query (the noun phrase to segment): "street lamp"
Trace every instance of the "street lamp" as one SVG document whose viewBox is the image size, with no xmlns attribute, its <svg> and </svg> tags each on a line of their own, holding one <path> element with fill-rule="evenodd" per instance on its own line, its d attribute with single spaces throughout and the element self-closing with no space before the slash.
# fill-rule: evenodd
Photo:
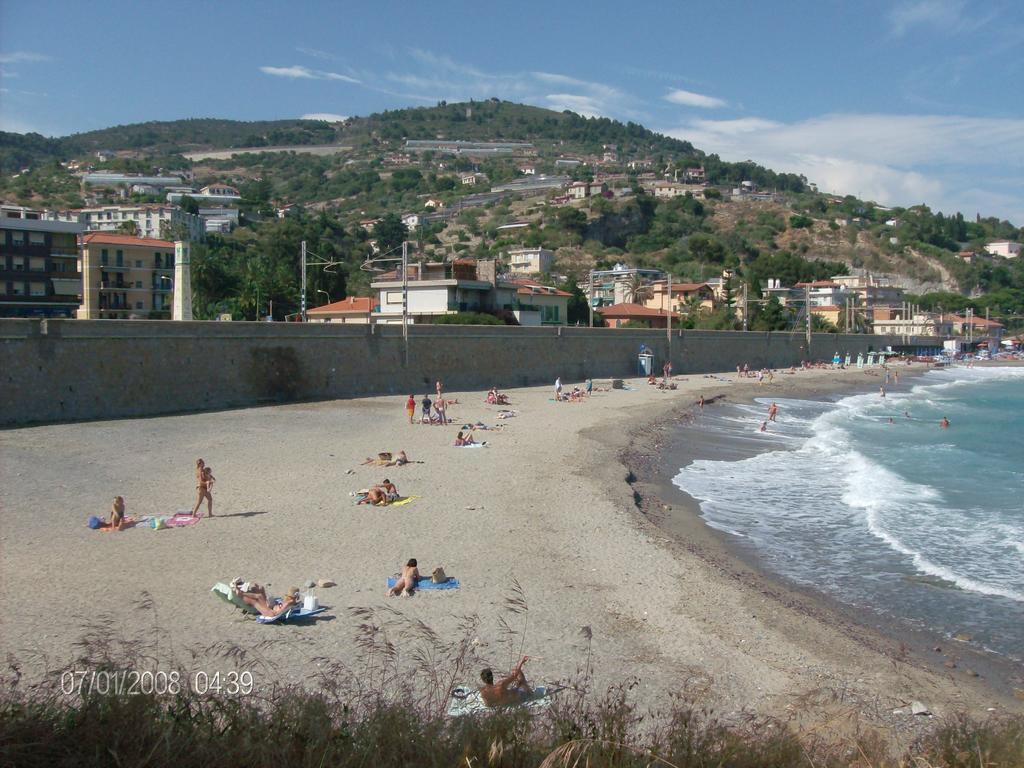
<svg viewBox="0 0 1024 768">
<path fill-rule="evenodd" d="M 317 289 L 316 292 L 324 294 L 327 298 L 327 304 L 331 304 L 330 294 L 326 291 L 321 289 Z"/>
</svg>

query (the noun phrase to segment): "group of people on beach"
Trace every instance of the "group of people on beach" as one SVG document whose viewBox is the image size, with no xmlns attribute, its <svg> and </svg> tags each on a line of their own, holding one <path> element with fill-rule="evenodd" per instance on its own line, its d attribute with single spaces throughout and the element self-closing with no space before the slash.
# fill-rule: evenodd
<svg viewBox="0 0 1024 768">
<path fill-rule="evenodd" d="M 432 402 L 429 392 L 425 394 L 420 402 L 421 412 L 420 423 L 443 425 L 450 423 L 447 413 L 447 406 L 460 403 L 457 399 L 446 399 L 443 395 L 442 381 L 438 380 L 435 385 L 436 397 Z M 406 402 L 406 408 L 409 424 L 416 423 L 415 419 L 416 407 L 416 400 L 414 395 L 410 394 Z"/>
<path fill-rule="evenodd" d="M 208 516 L 213 518 L 212 505 L 213 507 L 212 489 L 216 480 L 210 467 L 206 466 L 204 459 L 198 458 L 195 465 L 195 475 L 197 498 L 194 506 L 188 516 L 195 518 L 202 503 L 206 499 Z M 109 521 L 105 519 L 96 517 L 90 518 L 89 527 L 100 529 L 123 531 L 136 523 L 136 519 L 126 516 L 126 503 L 123 496 L 118 495 L 113 499 Z"/>
</svg>

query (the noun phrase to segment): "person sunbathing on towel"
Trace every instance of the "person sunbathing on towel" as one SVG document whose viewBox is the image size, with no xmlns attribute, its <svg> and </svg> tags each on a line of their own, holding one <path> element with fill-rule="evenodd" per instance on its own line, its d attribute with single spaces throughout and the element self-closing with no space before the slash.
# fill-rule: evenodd
<svg viewBox="0 0 1024 768">
<path fill-rule="evenodd" d="M 366 491 L 362 498 L 357 501 L 357 505 L 362 504 L 371 504 L 376 506 L 388 504 L 388 500 L 386 492 L 378 486 L 374 486 Z"/>
<path fill-rule="evenodd" d="M 391 452 L 379 452 L 376 459 L 369 457 L 363 462 L 363 465 L 375 464 L 376 465 L 388 466 L 392 460 L 392 456 Z"/>
<path fill-rule="evenodd" d="M 262 616 L 269 617 L 277 616 L 299 604 L 300 596 L 298 588 L 293 587 L 288 590 L 287 595 L 279 602 L 272 605 L 263 587 L 253 582 L 242 582 L 239 577 L 231 585 L 236 594 L 248 605 L 256 609 Z"/>
<path fill-rule="evenodd" d="M 529 656 L 524 656 L 508 676 L 495 683 L 493 673 L 489 667 L 481 671 L 481 679 L 485 685 L 480 688 L 481 699 L 487 707 L 500 707 L 520 704 L 532 697 L 534 692 L 528 683 L 522 670 L 523 665 L 529 660 Z"/>
<path fill-rule="evenodd" d="M 401 595 L 405 597 L 410 597 L 417 584 L 417 581 L 420 577 L 416 558 L 410 558 L 402 569 L 401 577 L 396 580 L 394 587 L 390 588 L 386 594 L 388 597 Z"/>
</svg>

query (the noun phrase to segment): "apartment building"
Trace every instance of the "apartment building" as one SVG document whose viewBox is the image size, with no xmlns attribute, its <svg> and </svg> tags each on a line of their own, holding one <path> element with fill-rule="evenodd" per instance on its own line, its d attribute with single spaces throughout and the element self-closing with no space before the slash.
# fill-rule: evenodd
<svg viewBox="0 0 1024 768">
<path fill-rule="evenodd" d="M 550 272 L 554 259 L 554 252 L 541 247 L 527 248 L 510 249 L 506 255 L 509 272 L 516 275 L 545 274 Z"/>
<path fill-rule="evenodd" d="M 5 206 L 0 215 L 0 317 L 73 317 L 78 307 L 82 290 L 81 277 L 78 267 L 78 237 L 83 228 L 77 223 L 47 221 L 39 218 L 41 212 Z"/>
<path fill-rule="evenodd" d="M 78 319 L 127 319 L 132 318 L 169 319 L 171 315 L 174 283 L 175 243 L 168 240 L 135 237 L 118 233 L 92 232 L 82 236 L 81 264 L 82 270 L 82 301 L 77 314 Z"/>
<path fill-rule="evenodd" d="M 43 215 L 48 220 L 76 222 L 82 225 L 85 231 L 123 231 L 129 225 L 134 225 L 136 237 L 160 239 L 169 235 L 186 235 L 190 241 L 202 241 L 206 230 L 202 217 L 185 211 L 176 205 L 160 204 L 139 204 L 135 205 L 111 205 L 59 211 L 45 211 Z"/>
</svg>

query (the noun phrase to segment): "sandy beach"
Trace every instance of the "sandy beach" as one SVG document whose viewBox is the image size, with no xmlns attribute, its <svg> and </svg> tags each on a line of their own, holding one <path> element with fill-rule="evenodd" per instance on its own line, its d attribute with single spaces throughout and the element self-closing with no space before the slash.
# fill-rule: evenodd
<svg viewBox="0 0 1024 768">
<path fill-rule="evenodd" d="M 665 526 L 651 500 L 666 504 L 653 475 L 634 487 L 622 458 L 652 452 L 663 433 L 651 426 L 694 404 L 698 397 L 811 396 L 878 385 L 861 371 L 811 370 L 780 376 L 765 386 L 732 375 L 677 377 L 678 390 L 665 392 L 633 379 L 630 390 L 598 392 L 581 404 L 555 403 L 551 387 L 508 390 L 517 417 L 500 422 L 481 392 L 452 392 L 451 426 L 408 425 L 404 397 L 379 397 L 154 418 L 44 426 L 0 432 L 0 596 L 3 600 L 0 651 L 18 660 L 25 679 L 58 685 L 55 671 L 76 659 L 77 643 L 92 625 L 147 651 L 153 671 L 177 665 L 210 672 L 250 663 L 261 690 L 280 682 L 315 685 L 325 659 L 356 664 L 358 620 L 350 608 L 395 609 L 451 639 L 469 616 L 478 617 L 474 662 L 504 668 L 519 647 L 534 658 L 526 670 L 535 681 L 569 680 L 586 661 L 585 626 L 591 630 L 595 690 L 637 679 L 631 695 L 650 708 L 666 706 L 673 692 L 687 691 L 727 715 L 747 710 L 805 723 L 853 713 L 882 726 L 892 725 L 891 710 L 922 700 L 935 714 L 1024 711 L 1024 703 L 978 680 L 933 664 L 889 637 L 861 628 L 810 596 L 790 593 L 735 559 L 689 509 Z M 269 584 L 271 594 L 312 579 L 331 579 L 337 586 L 315 590 L 326 611 L 321 620 L 300 626 L 260 626 L 209 595 L 211 585 L 239 576 Z M 124 495 L 130 515 L 170 515 L 194 503 L 193 462 L 201 455 L 215 471 L 215 517 L 186 528 L 99 533 L 84 527 L 87 516 L 108 514 L 113 495 Z M 385 579 L 413 556 L 426 573 L 438 565 L 462 583 L 458 590 L 421 592 L 409 599 L 385 598 Z M 416 500 L 400 508 L 356 506 L 349 493 L 388 477 Z M 486 448 L 456 449 L 452 441 L 462 423 L 480 421 L 503 430 L 476 434 Z M 361 465 L 366 456 L 403 449 L 418 463 L 393 469 Z M 529 611 L 511 614 L 505 601 L 518 581 Z M 247 650 L 243 660 L 228 653 L 234 646 Z M 502 619 L 518 633 L 511 641 Z"/>
</svg>

